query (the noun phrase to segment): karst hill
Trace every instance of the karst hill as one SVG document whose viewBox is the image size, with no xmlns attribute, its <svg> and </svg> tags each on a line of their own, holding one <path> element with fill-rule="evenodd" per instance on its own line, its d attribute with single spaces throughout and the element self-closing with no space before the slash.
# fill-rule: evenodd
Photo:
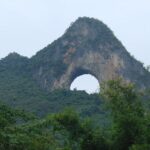
<svg viewBox="0 0 150 150">
<path fill-rule="evenodd" d="M 137 61 L 132 57 L 130 55 L 118 39 L 114 35 L 110 29 L 104 24 L 96 19 L 89 18 L 83 17 L 85 18 L 80 18 L 76 21 L 69 27 L 64 35 L 50 45 L 45 48 L 39 52 L 33 57 L 32 57 L 31 61 L 35 66 L 32 67 L 33 73 L 33 77 L 38 83 L 41 87 L 50 90 L 61 88 L 69 89 L 71 84 L 74 79 L 80 75 L 87 73 L 91 74 L 97 78 L 100 83 L 106 80 L 110 80 L 119 76 L 123 77 L 125 80 L 130 81 L 136 84 L 142 88 L 148 87 L 150 84 L 150 76 L 148 72 L 143 68 L 142 64 Z"/>
<path fill-rule="evenodd" d="M 49 94 L 56 89 L 62 89 L 69 90 L 70 86 L 74 79 L 80 75 L 86 74 L 90 74 L 96 77 L 101 84 L 104 81 L 121 77 L 126 81 L 135 83 L 140 89 L 149 88 L 150 86 L 150 73 L 145 69 L 141 63 L 132 57 L 119 40 L 115 37 L 113 33 L 105 24 L 98 20 L 93 18 L 83 17 L 77 19 L 66 31 L 62 36 L 46 47 L 38 52 L 38 53 L 29 59 L 18 54 L 14 53 L 9 54 L 8 56 L 0 60 L 0 100 L 6 102 L 12 106 L 24 108 L 24 109 L 37 112 L 41 112 L 56 108 L 56 102 L 55 95 L 52 101 Z M 66 103 L 61 101 L 60 105 Z M 91 102 L 88 103 L 91 105 Z"/>
</svg>

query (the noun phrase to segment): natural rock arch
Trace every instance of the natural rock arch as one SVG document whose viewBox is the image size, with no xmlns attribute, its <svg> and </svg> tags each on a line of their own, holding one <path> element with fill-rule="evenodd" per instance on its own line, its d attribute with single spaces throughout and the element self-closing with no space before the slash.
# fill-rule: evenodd
<svg viewBox="0 0 150 150">
<path fill-rule="evenodd" d="M 86 53 L 81 56 L 83 57 L 79 57 L 75 59 L 75 63 L 72 59 L 72 61 L 68 67 L 65 72 L 59 79 L 54 82 L 54 89 L 61 88 L 69 89 L 71 84 L 75 78 L 81 75 L 86 74 L 90 74 L 97 78 L 100 84 L 104 81 L 112 79 L 116 77 L 117 77 L 116 70 L 117 72 L 117 66 L 119 70 L 119 62 L 118 64 L 113 60 L 110 61 L 110 63 L 102 63 L 106 61 L 99 53 L 95 52 L 90 52 L 92 53 Z M 117 64 L 112 64 L 115 62 Z"/>
<path fill-rule="evenodd" d="M 86 73 L 91 74 L 97 78 L 100 84 L 104 81 L 121 77 L 126 81 L 135 83 L 138 87 L 143 88 L 150 87 L 150 73 L 144 69 L 143 65 L 138 61 L 133 58 L 127 51 L 119 40 L 115 37 L 113 33 L 106 25 L 96 19 L 84 17 L 80 18 L 76 21 L 69 27 L 64 35 L 50 45 L 49 45 L 41 51 L 38 52 L 35 56 L 31 58 L 31 62 L 34 62 L 33 68 L 34 66 L 33 77 L 41 87 L 48 90 L 52 90 L 62 88 L 70 90 L 69 89 L 72 81 L 78 76 Z"/>
</svg>

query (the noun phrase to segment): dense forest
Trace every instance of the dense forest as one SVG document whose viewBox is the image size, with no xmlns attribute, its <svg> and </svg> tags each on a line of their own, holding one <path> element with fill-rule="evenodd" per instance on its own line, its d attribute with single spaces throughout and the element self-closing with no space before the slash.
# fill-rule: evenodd
<svg viewBox="0 0 150 150">
<path fill-rule="evenodd" d="M 51 113 L 44 117 L 39 117 L 34 114 L 25 112 L 24 110 L 14 109 L 4 104 L 0 103 L 0 150 L 150 150 L 150 116 L 148 102 L 149 96 L 142 91 L 138 91 L 132 84 L 127 84 L 120 80 L 114 80 L 104 84 L 101 89 L 101 93 L 98 97 L 102 97 L 101 102 L 97 103 L 98 107 L 103 104 L 103 112 L 108 112 L 103 115 L 107 118 L 104 124 L 103 120 L 104 118 L 99 117 L 95 120 L 96 119 L 92 119 L 94 115 L 87 115 L 82 114 L 75 108 L 70 107 L 66 108 L 61 112 Z M 64 94 L 65 95 L 70 94 L 72 98 L 78 101 L 78 97 L 73 95 L 66 91 L 61 92 L 56 90 L 54 95 L 58 98 L 58 95 L 65 98 Z M 96 112 L 95 116 L 98 113 L 102 114 L 101 110 Z M 93 99 L 97 99 L 97 96 L 93 95 Z M 145 106 L 145 101 L 147 102 Z M 78 93 L 77 91 L 74 92 Z"/>
</svg>

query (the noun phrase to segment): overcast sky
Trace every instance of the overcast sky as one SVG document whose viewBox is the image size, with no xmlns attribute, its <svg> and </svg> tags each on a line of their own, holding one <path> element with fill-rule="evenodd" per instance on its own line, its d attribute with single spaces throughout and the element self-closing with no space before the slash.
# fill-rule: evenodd
<svg viewBox="0 0 150 150">
<path fill-rule="evenodd" d="M 9 53 L 14 51 L 22 55 L 30 57 L 38 51 L 62 35 L 71 22 L 75 21 L 78 17 L 83 16 L 93 17 L 98 19 L 102 21 L 108 25 L 117 37 L 123 44 L 131 54 L 135 56 L 139 60 L 143 62 L 148 66 L 150 63 L 150 5 L 150 0 L 0 0 L 0 58 L 5 57 Z"/>
<path fill-rule="evenodd" d="M 105 23 L 112 29 L 114 33 L 122 42 L 129 52 L 137 58 L 146 64 L 150 64 L 150 58 L 149 60 L 150 52 L 150 0 L 0 0 L 0 58 L 5 57 L 9 52 L 15 51 L 21 54 L 29 57 L 35 54 L 36 52 L 52 42 L 54 40 L 61 36 L 71 23 L 81 16 L 87 16 L 96 18 L 103 21 Z"/>
</svg>

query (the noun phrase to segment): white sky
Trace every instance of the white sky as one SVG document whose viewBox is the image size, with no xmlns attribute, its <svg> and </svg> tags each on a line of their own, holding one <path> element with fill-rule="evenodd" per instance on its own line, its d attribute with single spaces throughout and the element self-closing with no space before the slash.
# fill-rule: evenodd
<svg viewBox="0 0 150 150">
<path fill-rule="evenodd" d="M 86 75 L 82 75 L 76 78 L 72 83 L 70 89 L 73 90 L 77 89 L 78 90 L 84 90 L 88 93 L 90 94 L 95 93 L 99 93 L 100 89 L 99 83 L 97 79 L 93 76 L 89 74 L 84 74 Z"/>
<path fill-rule="evenodd" d="M 108 25 L 117 37 L 123 44 L 131 54 L 135 56 L 139 60 L 143 62 L 148 66 L 150 63 L 150 5 L 150 0 L 0 0 L 0 58 L 5 57 L 9 53 L 15 51 L 22 55 L 30 57 L 38 51 L 62 35 L 71 22 L 75 21 L 78 17 L 83 16 L 93 17 L 101 20 Z"/>
</svg>

